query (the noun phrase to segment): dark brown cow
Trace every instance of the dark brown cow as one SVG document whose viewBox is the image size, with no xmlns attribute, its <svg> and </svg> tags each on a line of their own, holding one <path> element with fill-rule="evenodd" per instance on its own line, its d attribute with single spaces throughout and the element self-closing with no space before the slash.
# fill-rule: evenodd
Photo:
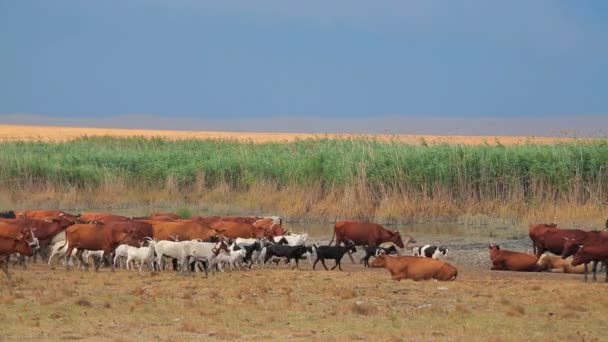
<svg viewBox="0 0 608 342">
<path fill-rule="evenodd" d="M 39 247 L 38 242 L 34 234 L 32 229 L 21 229 L 16 226 L 12 226 L 16 229 L 9 229 L 5 226 L 0 229 L 0 263 L 2 263 L 2 269 L 10 282 L 10 276 L 8 268 L 8 256 L 13 253 L 18 253 L 24 256 L 32 256 L 35 250 Z M 5 259 L 1 257 L 5 255 Z"/>
<path fill-rule="evenodd" d="M 76 257 L 84 264 L 88 271 L 88 265 L 84 261 L 82 257 L 83 250 L 103 250 L 105 255 L 111 255 L 120 244 L 127 244 L 138 248 L 144 237 L 141 231 L 137 227 L 132 224 L 111 223 L 106 225 L 100 224 L 76 224 L 71 226 L 66 229 L 66 238 L 67 242 L 66 261 L 71 257 L 73 249 L 77 249 Z M 66 263 L 66 270 L 69 270 L 69 263 Z M 98 270 L 100 263 L 97 263 L 95 270 Z M 114 271 L 114 264 L 112 263 L 112 271 Z"/>
<path fill-rule="evenodd" d="M 456 279 L 458 272 L 457 268 L 450 264 L 439 260 L 428 258 L 423 258 L 412 256 L 394 256 L 382 254 L 372 260 L 371 267 L 384 267 L 390 272 L 393 280 L 410 279 L 416 281 L 434 279 L 441 281 L 451 281 Z"/>
<path fill-rule="evenodd" d="M 149 220 L 148 222 L 153 226 L 153 238 L 156 240 L 173 240 L 176 238 L 181 241 L 185 240 L 200 239 L 204 241 L 209 241 L 218 234 L 216 231 L 207 225 L 199 222 L 191 221 L 168 222 L 162 221 L 155 221 Z"/>
<path fill-rule="evenodd" d="M 577 240 L 585 237 L 588 232 L 577 229 L 559 229 L 550 225 L 538 225 L 533 229 L 531 224 L 530 231 L 530 236 L 533 240 L 536 256 L 539 257 L 546 251 L 550 252 L 557 255 L 561 255 L 563 251 L 564 238 L 568 238 Z"/>
<path fill-rule="evenodd" d="M 554 229 L 558 228 L 556 223 L 552 223 L 548 224 L 540 223 L 542 224 L 530 224 L 529 227 L 529 236 L 532 241 L 533 247 L 533 253 L 537 255 L 537 245 L 536 241 L 540 240 L 539 239 L 539 236 L 543 234 L 544 233 L 546 229 Z"/>
<path fill-rule="evenodd" d="M 77 223 L 93 223 L 100 222 L 98 223 L 117 222 L 126 222 L 131 220 L 125 216 L 117 215 L 106 213 L 95 213 L 89 212 L 87 213 L 82 213 L 78 219 Z"/>
<path fill-rule="evenodd" d="M 589 246 L 580 246 L 574 255 L 571 265 L 576 266 L 583 264 L 585 265 L 585 270 L 584 281 L 587 282 L 587 267 L 588 263 L 593 262 L 596 264 L 600 262 L 608 263 L 608 244 L 606 243 Z M 593 280 L 596 281 L 596 269 L 594 266 L 593 273 Z M 605 282 L 608 282 L 608 266 L 606 269 L 606 277 Z"/>
<path fill-rule="evenodd" d="M 493 244 L 489 245 L 490 253 L 490 258 L 493 265 L 490 269 L 495 270 L 505 270 L 510 271 L 531 272 L 540 271 L 540 268 L 538 264 L 538 257 L 530 254 L 523 253 L 505 250 L 500 250 L 500 246 Z"/>
<path fill-rule="evenodd" d="M 222 235 L 228 238 L 234 239 L 239 238 L 258 238 L 263 237 L 265 232 L 263 228 L 258 228 L 251 224 L 245 222 L 231 221 L 227 221 L 221 220 L 212 224 L 211 226 L 217 233 Z"/>
</svg>

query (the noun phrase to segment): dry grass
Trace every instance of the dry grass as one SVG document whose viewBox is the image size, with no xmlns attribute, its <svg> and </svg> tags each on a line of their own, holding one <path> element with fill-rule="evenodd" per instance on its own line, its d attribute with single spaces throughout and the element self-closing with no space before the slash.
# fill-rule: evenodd
<svg viewBox="0 0 608 342">
<path fill-rule="evenodd" d="M 393 282 L 385 270 L 365 270 L 360 266 L 345 262 L 345 272 L 310 271 L 308 264 L 300 271 L 266 269 L 215 275 L 207 279 L 177 276 L 171 272 L 163 272 L 156 277 L 140 276 L 136 272 L 118 271 L 114 274 L 104 269 L 98 272 L 51 270 L 45 265 L 33 265 L 26 271 L 18 268 L 10 270 L 20 281 L 0 288 L 2 330 L 0 336 L 2 340 L 63 339 L 85 339 L 93 337 L 106 340 L 155 340 L 283 340 L 293 338 L 317 341 L 384 340 L 486 340 L 488 336 L 504 341 L 587 340 L 601 340 L 608 325 L 604 318 L 608 313 L 608 299 L 600 295 L 607 285 L 603 283 L 582 284 L 580 276 L 545 273 L 529 274 L 463 269 L 457 281 L 445 283 L 404 281 Z M 54 301 L 46 301 L 46 296 L 54 296 Z M 62 291 L 67 285 L 73 292 Z"/>
<path fill-rule="evenodd" d="M 135 129 L 97 128 L 62 127 L 46 126 L 0 125 L 0 140 L 49 141 L 65 141 L 84 136 L 108 136 L 127 137 L 131 136 L 160 137 L 179 140 L 186 139 L 233 139 L 241 141 L 266 142 L 291 142 L 297 139 L 316 138 L 324 137 L 329 138 L 347 139 L 365 137 L 375 137 L 381 140 L 393 140 L 415 144 L 429 143 L 427 144 L 443 143 L 466 144 L 495 144 L 499 143 L 505 145 L 519 144 L 530 142 L 543 144 L 548 143 L 563 142 L 571 139 L 566 137 L 538 137 L 516 136 L 444 136 L 422 135 L 392 135 L 380 134 L 376 135 L 350 134 L 277 133 L 249 132 L 222 132 L 188 131 L 155 130 Z"/>
</svg>

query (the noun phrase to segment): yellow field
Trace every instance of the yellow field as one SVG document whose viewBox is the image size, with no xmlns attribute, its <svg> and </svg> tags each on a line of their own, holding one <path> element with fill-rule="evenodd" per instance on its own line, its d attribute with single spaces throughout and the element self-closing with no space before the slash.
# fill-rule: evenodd
<svg viewBox="0 0 608 342">
<path fill-rule="evenodd" d="M 422 135 L 390 135 L 382 134 L 378 135 L 350 134 L 323 134 L 301 133 L 269 133 L 247 132 L 223 132 L 152 130 L 136 129 L 88 128 L 43 126 L 8 125 L 0 125 L 0 141 L 5 140 L 13 141 L 17 140 L 28 141 L 34 140 L 49 141 L 63 141 L 85 136 L 115 136 L 124 137 L 133 136 L 160 137 L 170 139 L 235 139 L 241 141 L 251 141 L 260 143 L 267 142 L 289 142 L 297 139 L 316 138 L 338 138 L 343 139 L 367 137 L 373 137 L 384 140 L 391 140 L 417 144 L 423 141 L 430 143 L 477 144 L 487 143 L 494 144 L 498 141 L 502 144 L 508 145 L 528 142 L 539 143 L 552 143 L 569 140 L 571 138 L 559 137 L 536 137 L 514 136 L 444 136 Z"/>
<path fill-rule="evenodd" d="M 194 278 L 177 275 L 170 271 L 153 274 L 118 270 L 114 275 L 106 268 L 99 272 L 76 270 L 67 273 L 62 267 L 52 270 L 46 265 L 32 263 L 27 271 L 12 267 L 13 285 L 7 285 L 5 276 L 0 273 L 0 341 L 47 340 L 79 340 L 128 341 L 136 340 L 187 341 L 217 340 L 334 341 L 372 340 L 379 341 L 536 341 L 563 340 L 599 341 L 606 338 L 608 308 L 604 282 L 583 284 L 580 275 L 505 272 L 476 269 L 461 269 L 457 280 L 450 282 L 434 282 L 392 281 L 385 269 L 364 269 L 359 265 L 353 265 L 344 258 L 344 272 L 312 270 L 307 263 L 301 270 L 256 269 L 215 275 L 205 279 L 199 274 Z"/>
</svg>

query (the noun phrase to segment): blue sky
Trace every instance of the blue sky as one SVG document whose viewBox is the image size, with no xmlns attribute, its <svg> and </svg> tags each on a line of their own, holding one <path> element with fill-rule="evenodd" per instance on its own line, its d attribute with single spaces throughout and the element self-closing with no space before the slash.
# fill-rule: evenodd
<svg viewBox="0 0 608 342">
<path fill-rule="evenodd" d="M 262 118 L 367 119 L 375 117 L 406 119 L 411 117 L 492 118 L 573 116 L 577 115 L 606 116 L 608 107 L 608 1 L 518 1 L 463 0 L 459 1 L 315 1 L 257 1 L 115 0 L 93 1 L 0 1 L 0 113 L 58 117 L 65 120 L 137 114 L 186 120 L 248 120 Z"/>
</svg>

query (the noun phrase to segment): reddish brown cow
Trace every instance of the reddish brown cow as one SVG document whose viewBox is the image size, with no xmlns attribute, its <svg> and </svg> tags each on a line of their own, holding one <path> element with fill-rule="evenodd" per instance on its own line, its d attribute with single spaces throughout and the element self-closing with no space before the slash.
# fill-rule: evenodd
<svg viewBox="0 0 608 342">
<path fill-rule="evenodd" d="M 17 225 L 22 228 L 36 228 L 36 236 L 38 239 L 41 247 L 46 247 L 53 237 L 68 227 L 73 224 L 72 220 L 62 217 L 58 218 L 50 219 L 30 219 L 32 218 L 10 220 L 12 224 Z M 36 263 L 36 259 L 39 249 L 37 249 L 33 256 Z"/>
<path fill-rule="evenodd" d="M 571 265 L 576 266 L 583 264 L 585 265 L 584 281 L 587 282 L 587 267 L 588 263 L 593 262 L 596 264 L 600 262 L 608 263 L 608 244 L 606 243 L 589 246 L 580 246 L 574 255 Z M 596 281 L 596 269 L 594 266 L 593 273 L 593 280 Z M 608 282 L 608 266 L 606 269 L 606 277 L 605 282 Z"/>
<path fill-rule="evenodd" d="M 393 242 L 400 248 L 405 248 L 399 231 L 391 231 L 386 229 L 380 225 L 373 223 L 354 220 L 349 220 L 347 221 L 336 221 L 334 228 L 334 234 L 329 244 L 330 246 L 335 236 L 336 240 L 336 245 L 340 245 L 343 242 L 349 240 L 353 241 L 356 245 L 379 245 L 385 242 Z"/>
<path fill-rule="evenodd" d="M 568 238 L 577 240 L 585 237 L 587 232 L 582 230 L 574 229 L 558 229 L 549 225 L 535 225 L 534 230 L 531 224 L 530 229 L 530 236 L 533 240 L 537 257 L 540 257 L 546 250 L 557 255 L 561 255 L 563 251 L 564 238 Z"/>
<path fill-rule="evenodd" d="M 529 254 L 504 250 L 500 250 L 500 246 L 493 244 L 489 245 L 490 253 L 490 258 L 493 265 L 490 269 L 495 270 L 504 270 L 511 271 L 530 272 L 539 271 L 540 267 L 537 265 L 538 257 Z"/>
<path fill-rule="evenodd" d="M 542 224 L 530 224 L 529 227 L 529 236 L 532 241 L 533 247 L 533 253 L 537 255 L 537 245 L 536 241 L 540 240 L 539 239 L 539 236 L 543 234 L 544 233 L 546 229 L 553 229 L 557 228 L 557 224 L 556 223 L 552 223 L 548 224 L 540 223 Z"/>
<path fill-rule="evenodd" d="M 282 226 L 282 220 L 277 217 L 267 217 L 256 220 L 253 224 L 254 227 L 260 228 L 264 230 L 264 236 L 270 238 L 276 236 L 285 235 L 286 231 Z"/>
<path fill-rule="evenodd" d="M 234 239 L 239 238 L 256 238 L 263 237 L 265 232 L 262 228 L 258 228 L 251 224 L 245 222 L 227 221 L 220 220 L 212 224 L 211 226 L 217 233 L 222 235 L 228 238 Z"/>
<path fill-rule="evenodd" d="M 457 268 L 450 264 L 443 261 L 429 258 L 423 258 L 412 256 L 394 256 L 381 254 L 372 261 L 372 267 L 383 267 L 389 270 L 393 280 L 410 279 L 416 281 L 434 279 L 441 281 L 451 281 L 456 279 L 458 272 Z"/>
<path fill-rule="evenodd" d="M 24 218 L 47 219 L 51 219 L 62 218 L 71 222 L 72 224 L 75 223 L 79 215 L 70 214 L 60 210 L 23 210 L 21 211 L 16 211 L 16 218 Z"/>
<path fill-rule="evenodd" d="M 10 281 L 10 276 L 8 268 L 8 256 L 13 253 L 18 253 L 24 256 L 32 256 L 35 250 L 39 247 L 38 242 L 32 230 L 33 229 L 7 229 L 6 226 L 0 229 L 0 256 L 6 256 L 6 258 L 0 258 L 0 263 L 2 263 L 2 269 Z"/>
<path fill-rule="evenodd" d="M 207 225 L 198 222 L 188 221 L 173 222 L 157 221 L 147 221 L 152 225 L 153 231 L 153 238 L 156 240 L 173 240 L 176 238 L 183 241 L 184 240 L 200 239 L 207 242 L 217 235 L 216 231 Z"/>
<path fill-rule="evenodd" d="M 112 223 L 107 225 L 97 224 L 76 224 L 71 226 L 66 229 L 66 238 L 67 242 L 66 261 L 71 257 L 73 249 L 77 249 L 76 257 L 84 264 L 88 271 L 88 265 L 84 261 L 82 257 L 83 250 L 103 250 L 105 255 L 111 255 L 120 244 L 127 244 L 138 248 L 143 239 L 141 232 L 131 224 L 116 224 Z M 96 272 L 101 264 L 100 263 L 95 266 Z M 66 263 L 66 270 L 69 270 L 69 263 Z M 112 263 L 112 271 L 114 271 L 114 264 Z"/>
<path fill-rule="evenodd" d="M 124 216 L 111 214 L 107 213 L 82 213 L 78 219 L 78 223 L 93 223 L 98 222 L 102 223 L 113 222 L 125 222 L 130 220 L 130 218 Z"/>
<path fill-rule="evenodd" d="M 173 220 L 177 220 L 181 218 L 180 216 L 174 213 L 170 212 L 155 212 L 155 213 L 150 214 L 148 218 L 152 219 L 160 217 L 165 218 L 169 218 Z"/>
</svg>

